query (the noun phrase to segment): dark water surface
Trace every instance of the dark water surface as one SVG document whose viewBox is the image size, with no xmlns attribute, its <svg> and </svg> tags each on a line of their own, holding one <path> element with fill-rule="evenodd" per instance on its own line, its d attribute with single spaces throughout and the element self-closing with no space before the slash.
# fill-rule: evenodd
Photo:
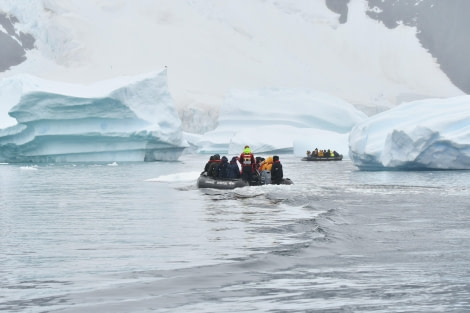
<svg viewBox="0 0 470 313">
<path fill-rule="evenodd" d="M 196 179 L 208 156 L 183 156 L 180 162 L 102 164 L 0 165 L 0 311 L 11 312 L 470 312 L 470 171 L 360 172 L 347 160 L 339 162 L 303 162 L 291 155 L 281 156 L 285 174 L 296 183 L 290 186 L 267 186 L 243 188 L 232 191 L 200 190 L 195 187 Z"/>
</svg>

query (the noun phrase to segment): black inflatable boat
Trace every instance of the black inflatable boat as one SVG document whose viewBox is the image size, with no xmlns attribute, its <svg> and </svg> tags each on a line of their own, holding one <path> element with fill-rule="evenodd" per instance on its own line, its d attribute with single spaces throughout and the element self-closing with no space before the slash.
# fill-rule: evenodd
<svg viewBox="0 0 470 313">
<path fill-rule="evenodd" d="M 197 187 L 200 188 L 230 189 L 232 189 L 250 186 L 257 186 L 269 184 L 276 184 L 270 181 L 270 174 L 269 172 L 265 173 L 263 172 L 253 180 L 251 184 L 241 178 L 237 179 L 228 179 L 216 178 L 207 176 L 206 172 L 202 172 L 197 181 Z M 290 185 L 294 183 L 288 178 L 283 178 L 279 184 L 286 185 Z M 264 176 L 268 174 L 269 176 Z"/>
</svg>

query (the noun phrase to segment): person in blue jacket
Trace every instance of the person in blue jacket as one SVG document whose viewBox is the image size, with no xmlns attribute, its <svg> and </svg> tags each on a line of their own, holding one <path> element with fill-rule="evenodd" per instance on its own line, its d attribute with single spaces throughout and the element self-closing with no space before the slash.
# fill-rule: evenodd
<svg viewBox="0 0 470 313">
<path fill-rule="evenodd" d="M 237 163 L 237 157 L 233 157 L 230 162 L 227 168 L 227 178 L 233 179 L 236 178 L 240 178 L 240 171 L 239 167 Z"/>
<path fill-rule="evenodd" d="M 222 156 L 221 161 L 218 166 L 217 169 L 217 177 L 220 178 L 227 178 L 227 171 L 229 164 L 228 165 L 228 160 L 226 156 Z"/>
</svg>

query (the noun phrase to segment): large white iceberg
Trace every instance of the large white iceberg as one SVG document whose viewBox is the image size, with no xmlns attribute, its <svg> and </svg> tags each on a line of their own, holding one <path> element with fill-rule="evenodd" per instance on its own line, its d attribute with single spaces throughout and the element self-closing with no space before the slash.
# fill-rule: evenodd
<svg viewBox="0 0 470 313">
<path fill-rule="evenodd" d="M 304 89 L 267 89 L 251 90 L 233 90 L 227 96 L 220 110 L 218 127 L 214 130 L 206 133 L 202 136 L 194 136 L 188 140 L 192 142 L 200 153 L 221 153 L 240 154 L 245 145 L 249 145 L 254 153 L 281 153 L 313 148 L 326 149 L 331 148 L 337 150 L 348 147 L 347 135 L 354 125 L 368 117 L 345 101 L 333 96 L 316 91 Z M 325 142 L 325 133 L 335 138 L 335 142 Z M 298 149 L 294 147 L 295 143 L 303 148 Z M 340 146 L 331 146 L 340 142 Z"/>
<path fill-rule="evenodd" d="M 470 169 L 470 95 L 444 99 L 433 99 L 416 101 L 401 105 L 397 107 L 374 116 L 356 125 L 351 132 L 349 138 L 349 155 L 354 164 L 361 169 L 371 170 L 396 169 Z"/>
<path fill-rule="evenodd" d="M 0 130 L 0 162 L 67 162 L 90 161 L 141 161 L 176 160 L 187 145 L 182 136 L 181 123 L 168 90 L 166 70 L 165 71 L 130 77 L 121 77 L 87 86 L 53 82 L 25 75 L 3 80 L 0 84 L 0 94 L 10 101 L 17 101 L 17 104 L 11 107 L 8 114 L 16 120 L 17 124 Z"/>
</svg>

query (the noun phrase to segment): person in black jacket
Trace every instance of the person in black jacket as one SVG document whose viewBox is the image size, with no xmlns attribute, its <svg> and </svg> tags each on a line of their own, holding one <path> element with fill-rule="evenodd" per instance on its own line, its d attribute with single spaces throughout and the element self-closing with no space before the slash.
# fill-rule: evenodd
<svg viewBox="0 0 470 313">
<path fill-rule="evenodd" d="M 279 160 L 279 156 L 273 156 L 273 162 L 271 170 L 271 183 L 279 185 L 282 181 L 283 177 L 283 172 L 282 165 Z"/>
<path fill-rule="evenodd" d="M 210 165 L 208 170 L 207 175 L 208 176 L 212 177 L 217 178 L 218 176 L 217 168 L 221 161 L 220 159 L 220 155 L 219 154 L 215 154 L 213 160 Z"/>
<path fill-rule="evenodd" d="M 215 156 L 210 156 L 209 160 L 206 164 L 204 170 L 201 174 L 203 174 L 205 171 L 206 175 L 208 174 L 211 163 L 213 163 L 214 157 Z"/>
</svg>

